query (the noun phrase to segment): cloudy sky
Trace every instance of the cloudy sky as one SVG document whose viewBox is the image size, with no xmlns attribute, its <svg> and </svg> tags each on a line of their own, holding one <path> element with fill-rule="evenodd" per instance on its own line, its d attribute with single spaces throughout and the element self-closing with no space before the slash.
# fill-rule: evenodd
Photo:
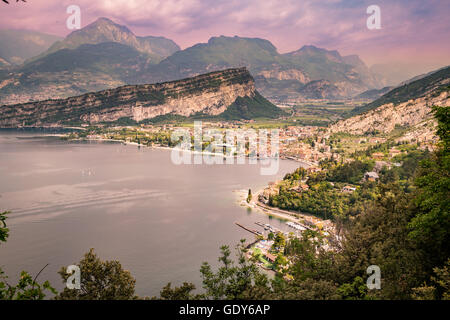
<svg viewBox="0 0 450 320">
<path fill-rule="evenodd" d="M 136 35 L 161 35 L 172 39 L 184 49 L 199 42 L 206 42 L 210 37 L 219 35 L 267 38 L 283 53 L 295 50 L 306 44 L 337 50 L 342 54 L 357 54 L 369 65 L 377 63 L 413 63 L 418 65 L 441 66 L 450 64 L 450 6 L 448 0 L 252 0 L 73 0 L 67 1 L 45 0 L 29 0 L 25 3 L 11 0 L 9 6 L 0 1 L 0 29 L 29 29 L 64 36 L 71 32 L 66 27 L 66 8 L 73 3 L 81 8 L 81 23 L 82 27 L 101 17 L 107 17 L 118 23 L 127 25 Z M 378 5 L 381 10 L 381 30 L 369 30 L 366 26 L 367 15 L 366 10 L 369 5 Z"/>
</svg>

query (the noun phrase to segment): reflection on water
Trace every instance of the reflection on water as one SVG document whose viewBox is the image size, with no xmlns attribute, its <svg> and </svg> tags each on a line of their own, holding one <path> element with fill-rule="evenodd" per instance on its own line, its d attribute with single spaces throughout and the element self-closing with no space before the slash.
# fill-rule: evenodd
<svg viewBox="0 0 450 320">
<path fill-rule="evenodd" d="M 137 293 L 141 295 L 155 295 L 168 281 L 178 285 L 181 281 L 191 281 L 200 285 L 199 268 L 204 260 L 216 265 L 220 245 L 227 244 L 234 246 L 242 238 L 252 239 L 252 235 L 235 226 L 234 221 L 253 226 L 256 221 L 269 222 L 269 216 L 239 206 L 235 190 L 255 190 L 295 169 L 299 163 L 280 161 L 280 170 L 276 176 L 261 176 L 259 165 L 173 165 L 170 160 L 170 151 L 141 148 L 114 143 L 82 142 L 65 142 L 54 136 L 43 136 L 39 133 L 0 132 L 0 210 L 11 210 L 8 220 L 11 235 L 7 243 L 0 245 L 0 264 L 13 281 L 21 270 L 27 270 L 35 275 L 45 264 L 51 263 L 40 276 L 41 280 L 48 279 L 61 290 L 62 284 L 57 272 L 60 268 L 79 261 L 84 253 L 93 247 L 102 259 L 118 259 L 137 279 Z M 282 228 L 283 222 L 272 219 L 270 223 Z"/>
</svg>

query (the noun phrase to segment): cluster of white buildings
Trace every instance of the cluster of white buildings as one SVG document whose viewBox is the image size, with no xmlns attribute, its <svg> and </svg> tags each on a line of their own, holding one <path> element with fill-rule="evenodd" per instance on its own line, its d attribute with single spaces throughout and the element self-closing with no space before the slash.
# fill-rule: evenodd
<svg viewBox="0 0 450 320">
<path fill-rule="evenodd" d="M 300 231 L 302 231 L 306 230 L 306 228 L 302 226 L 301 225 L 294 222 L 287 222 L 286 224 L 290 227 Z"/>
</svg>

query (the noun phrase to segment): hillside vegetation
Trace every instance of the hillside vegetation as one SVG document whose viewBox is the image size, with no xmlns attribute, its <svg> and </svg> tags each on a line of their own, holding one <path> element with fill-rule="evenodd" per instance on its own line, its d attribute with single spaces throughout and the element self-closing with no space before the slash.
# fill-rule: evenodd
<svg viewBox="0 0 450 320">
<path fill-rule="evenodd" d="M 403 85 L 392 90 L 382 96 L 369 104 L 356 108 L 352 112 L 352 114 L 360 114 L 388 103 L 398 104 L 412 99 L 416 99 L 424 96 L 434 90 L 434 95 L 438 95 L 443 91 L 448 91 L 450 88 L 450 66 L 439 70 L 427 76 Z"/>
</svg>

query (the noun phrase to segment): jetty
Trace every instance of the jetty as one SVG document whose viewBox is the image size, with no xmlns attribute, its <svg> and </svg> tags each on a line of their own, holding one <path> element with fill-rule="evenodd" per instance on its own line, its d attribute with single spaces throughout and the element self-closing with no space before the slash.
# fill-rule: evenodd
<svg viewBox="0 0 450 320">
<path fill-rule="evenodd" d="M 236 225 L 249 232 L 257 236 L 263 235 L 262 234 L 262 233 L 256 230 L 252 229 L 250 229 L 236 222 L 235 223 Z"/>
</svg>

